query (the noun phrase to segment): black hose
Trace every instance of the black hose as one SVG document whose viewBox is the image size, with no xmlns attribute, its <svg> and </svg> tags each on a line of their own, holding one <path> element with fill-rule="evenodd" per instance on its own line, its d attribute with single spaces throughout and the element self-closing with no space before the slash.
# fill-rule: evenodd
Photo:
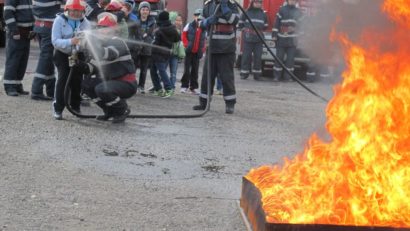
<svg viewBox="0 0 410 231">
<path fill-rule="evenodd" d="M 275 60 L 291 77 L 294 80 L 301 86 L 309 92 L 315 96 L 319 98 L 325 102 L 328 102 L 328 99 L 325 98 L 312 90 L 308 87 L 296 76 L 289 70 L 288 70 L 284 64 L 271 50 L 265 40 L 262 36 L 259 31 L 255 26 L 243 7 L 235 0 L 234 1 L 235 3 L 240 9 L 243 13 L 257 35 L 259 39 L 263 42 L 264 46 L 267 48 L 268 52 L 272 55 Z"/>
</svg>

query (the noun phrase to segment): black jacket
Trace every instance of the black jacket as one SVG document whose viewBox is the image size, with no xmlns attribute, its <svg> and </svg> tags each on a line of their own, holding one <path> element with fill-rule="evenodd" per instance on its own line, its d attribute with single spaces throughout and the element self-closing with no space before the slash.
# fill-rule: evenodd
<svg viewBox="0 0 410 231">
<path fill-rule="evenodd" d="M 154 38 L 154 32 L 156 24 L 155 19 L 151 16 L 147 17 L 149 18 L 144 22 L 143 23 L 138 15 L 137 21 L 133 22 L 130 22 L 129 31 L 129 39 L 139 41 L 151 44 L 153 42 Z M 151 47 L 134 44 L 130 43 L 129 46 L 130 50 L 133 55 L 138 55 L 151 56 L 152 51 Z M 143 34 L 147 34 L 146 38 Z"/>
<path fill-rule="evenodd" d="M 263 32 L 268 26 L 268 21 L 266 13 L 261 9 L 255 8 L 249 8 L 246 13 L 250 18 L 252 22 L 261 34 L 263 37 Z M 262 43 L 258 37 L 256 33 L 250 23 L 245 16 L 245 15 L 242 14 L 239 21 L 238 28 L 243 30 L 244 41 L 249 42 L 258 42 Z"/>
<path fill-rule="evenodd" d="M 297 46 L 297 39 L 299 36 L 300 25 L 300 21 L 303 15 L 300 9 L 294 6 L 288 5 L 284 5 L 286 6 L 282 6 L 277 14 L 275 25 L 273 28 L 273 37 L 277 37 L 277 46 L 282 47 L 290 47 Z"/>
<path fill-rule="evenodd" d="M 165 21 L 167 22 L 160 22 L 158 23 L 158 27 L 154 34 L 154 40 L 153 44 L 159 46 L 169 49 L 169 51 L 165 51 L 161 49 L 155 48 L 152 49 L 152 56 L 154 61 L 159 62 L 167 62 L 170 57 L 173 44 L 180 41 L 180 35 L 177 30 L 174 24 L 173 26 L 170 21 Z"/>
</svg>

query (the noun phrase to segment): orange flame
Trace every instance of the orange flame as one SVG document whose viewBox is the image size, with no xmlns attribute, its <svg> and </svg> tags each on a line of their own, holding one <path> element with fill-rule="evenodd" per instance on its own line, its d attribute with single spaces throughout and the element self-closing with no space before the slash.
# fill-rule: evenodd
<svg viewBox="0 0 410 231">
<path fill-rule="evenodd" d="M 283 166 L 264 166 L 250 171 L 246 177 L 261 191 L 263 208 L 267 216 L 267 221 L 275 223 L 320 224 L 354 225 L 361 226 L 379 226 L 410 227 L 410 31 L 410 0 L 385 0 L 382 7 L 392 20 L 397 21 L 398 26 L 395 31 L 383 36 L 372 34 L 363 35 L 366 47 L 351 43 L 348 39 L 341 36 L 339 39 L 346 48 L 346 57 L 348 68 L 343 74 L 343 83 L 335 88 L 335 96 L 327 107 L 327 128 L 332 137 L 332 142 L 321 141 L 315 134 L 310 138 L 307 149 L 292 160 L 286 159 Z"/>
</svg>

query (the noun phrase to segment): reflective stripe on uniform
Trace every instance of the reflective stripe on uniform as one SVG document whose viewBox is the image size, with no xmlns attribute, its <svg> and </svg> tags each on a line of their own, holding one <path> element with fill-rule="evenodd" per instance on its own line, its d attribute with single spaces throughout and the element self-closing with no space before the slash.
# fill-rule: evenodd
<svg viewBox="0 0 410 231">
<path fill-rule="evenodd" d="M 106 65 L 121 61 L 125 61 L 132 60 L 132 59 L 131 55 L 124 55 L 126 56 L 122 56 L 114 60 L 110 61 L 106 61 L 102 60 L 98 62 L 95 60 L 91 60 L 91 63 L 98 66 L 99 65 Z"/>
<path fill-rule="evenodd" d="M 231 33 L 233 34 L 225 35 L 220 34 L 218 35 L 219 34 L 214 34 L 212 35 L 212 39 L 218 39 L 223 40 L 228 39 L 232 39 L 236 37 L 235 34 L 236 33 Z"/>
<path fill-rule="evenodd" d="M 12 6 L 4 6 L 4 11 L 8 10 L 12 11 L 16 11 L 16 8 Z"/>
<path fill-rule="evenodd" d="M 274 67 L 273 69 L 276 71 L 283 71 L 283 68 L 281 67 Z"/>
<path fill-rule="evenodd" d="M 32 5 L 18 5 L 16 8 L 17 10 L 28 9 L 32 9 Z"/>
<path fill-rule="evenodd" d="M 251 72 L 248 70 L 241 70 L 240 73 L 242 73 L 247 74 Z"/>
<path fill-rule="evenodd" d="M 3 83 L 6 84 L 20 84 L 23 82 L 20 80 L 3 80 Z"/>
<path fill-rule="evenodd" d="M 54 6 L 59 5 L 63 4 L 62 3 L 61 1 L 54 1 L 43 3 L 44 2 L 33 1 L 33 6 L 46 7 Z"/>
<path fill-rule="evenodd" d="M 200 93 L 199 97 L 204 99 L 208 99 L 208 95 L 206 94 Z"/>
<path fill-rule="evenodd" d="M 34 76 L 34 78 L 37 78 L 46 80 L 50 80 L 55 78 L 55 77 L 54 73 L 53 75 L 48 75 L 48 76 L 43 74 L 37 73 L 35 73 Z"/>
<path fill-rule="evenodd" d="M 104 49 L 104 54 L 103 59 L 107 59 L 109 54 L 109 50 L 114 51 L 112 52 L 116 53 L 116 56 L 119 56 L 120 53 L 119 52 L 114 46 L 109 46 L 105 48 Z"/>
<path fill-rule="evenodd" d="M 327 78 L 330 77 L 330 74 L 320 74 L 320 78 L 321 77 Z"/>
<path fill-rule="evenodd" d="M 231 95 L 229 96 L 224 96 L 224 100 L 228 100 L 226 101 L 231 100 L 235 100 L 236 99 L 236 95 Z"/>
<path fill-rule="evenodd" d="M 316 74 L 316 72 L 307 72 L 306 75 L 313 76 L 317 75 Z"/>
<path fill-rule="evenodd" d="M 33 23 L 23 23 L 17 22 L 17 26 L 25 27 L 29 27 L 33 26 Z"/>
<path fill-rule="evenodd" d="M 98 97 L 91 100 L 95 103 L 99 103 L 97 102 L 103 101 Z"/>
<path fill-rule="evenodd" d="M 257 70 L 253 69 L 252 71 L 253 73 L 257 73 L 258 74 L 263 72 L 261 70 Z"/>
<path fill-rule="evenodd" d="M 16 22 L 14 18 L 9 18 L 11 19 L 5 20 L 6 25 L 7 24 L 10 24 Z"/>
<path fill-rule="evenodd" d="M 118 97 L 113 100 L 114 101 L 108 102 L 106 104 L 106 106 L 111 106 L 119 102 L 120 102 L 121 99 Z"/>
<path fill-rule="evenodd" d="M 281 23 L 293 23 L 297 24 L 297 21 L 293 19 L 285 19 L 287 20 L 282 20 Z"/>
</svg>

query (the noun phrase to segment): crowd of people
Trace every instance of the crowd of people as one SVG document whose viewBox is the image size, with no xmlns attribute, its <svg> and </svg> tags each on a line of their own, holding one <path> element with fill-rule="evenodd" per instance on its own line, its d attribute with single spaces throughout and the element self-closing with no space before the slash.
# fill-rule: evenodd
<svg viewBox="0 0 410 231">
<path fill-rule="evenodd" d="M 80 106 L 83 94 L 89 97 L 104 111 L 104 115 L 96 118 L 102 120 L 111 120 L 116 123 L 123 122 L 130 112 L 126 100 L 136 93 L 143 94 L 148 92 L 163 98 L 172 97 L 176 92 L 178 62 L 184 62 L 184 70 L 181 80 L 180 93 L 190 93 L 199 97 L 199 104 L 194 106 L 193 110 L 205 110 L 216 82 L 218 93 L 223 95 L 226 106 L 226 113 L 233 114 L 236 101 L 234 70 L 236 55 L 236 29 L 242 30 L 244 40 L 242 62 L 240 74 L 242 79 L 247 79 L 251 73 L 256 81 L 261 77 L 262 71 L 261 66 L 262 44 L 247 18 L 240 14 L 234 2 L 227 0 L 209 0 L 204 2 L 203 9 L 195 10 L 192 21 L 184 25 L 182 16 L 176 12 L 163 11 L 153 13 L 149 2 L 142 2 L 137 5 L 134 0 L 67 0 L 61 13 L 61 1 L 37 0 L 7 0 L 4 14 L 8 35 L 6 51 L 6 63 L 3 83 L 7 96 L 29 95 L 22 84 L 28 61 L 31 39 L 36 38 L 40 47 L 40 53 L 31 88 L 31 99 L 36 100 L 53 100 L 53 114 L 55 119 L 60 120 L 65 107 L 64 90 L 69 74 L 75 76 L 71 82 L 71 108 L 81 114 Z M 272 36 L 277 45 L 277 56 L 285 62 L 287 70 L 293 71 L 298 22 L 303 15 L 295 5 L 297 0 L 287 0 L 278 13 Z M 262 7 L 262 0 L 252 0 L 246 13 L 260 33 L 268 28 L 267 16 Z M 274 64 L 274 80 L 278 82 L 280 78 L 291 79 L 281 66 Z M 199 64 L 205 53 L 212 59 L 208 73 L 208 59 L 205 60 L 201 84 L 199 84 Z M 83 50 L 92 50 L 90 56 L 80 58 L 74 68 L 70 61 L 73 55 L 81 55 Z M 149 71 L 153 87 L 146 89 L 146 80 Z M 212 85 L 208 95 L 208 77 Z M 208 34 L 212 35 L 207 43 Z M 55 68 L 58 74 L 55 78 Z"/>
</svg>

